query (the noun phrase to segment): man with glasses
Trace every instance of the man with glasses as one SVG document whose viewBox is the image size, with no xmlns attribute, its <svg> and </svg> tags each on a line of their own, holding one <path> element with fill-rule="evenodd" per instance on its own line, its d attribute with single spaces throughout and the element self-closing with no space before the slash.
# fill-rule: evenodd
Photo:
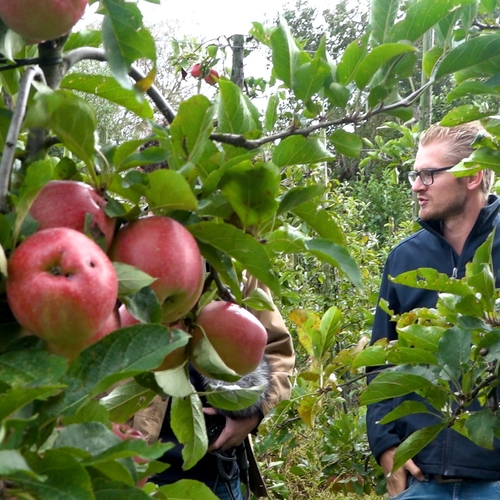
<svg viewBox="0 0 500 500">
<path fill-rule="evenodd" d="M 490 193 L 494 173 L 484 169 L 469 177 L 456 178 L 449 170 L 463 159 L 470 156 L 474 140 L 485 131 L 478 122 L 451 127 L 432 126 L 421 138 L 413 169 L 409 174 L 409 180 L 419 206 L 419 222 L 422 229 L 405 239 L 392 250 L 387 258 L 378 299 L 385 299 L 396 315 L 419 307 L 434 308 L 437 301 L 437 292 L 396 285 L 388 277 L 419 268 L 431 268 L 459 279 L 464 276 L 466 263 L 471 261 L 477 249 L 500 222 L 499 209 L 500 199 Z M 388 424 L 379 424 L 380 419 L 410 396 L 368 405 L 367 418 L 368 438 L 372 452 L 386 475 L 389 498 L 412 500 L 428 499 L 435 500 L 500 500 L 500 441 L 496 439 L 492 450 L 480 447 L 452 429 L 447 429 L 412 459 L 408 460 L 400 469 L 391 474 L 396 447 L 416 430 L 436 423 L 432 416 L 423 413 L 410 415 Z M 390 316 L 377 306 L 372 334 L 372 343 L 383 338 L 397 340 L 395 323 L 390 321 Z M 494 243 L 493 262 L 496 270 L 500 269 L 500 230 Z M 496 286 L 500 287 L 498 272 Z"/>
</svg>

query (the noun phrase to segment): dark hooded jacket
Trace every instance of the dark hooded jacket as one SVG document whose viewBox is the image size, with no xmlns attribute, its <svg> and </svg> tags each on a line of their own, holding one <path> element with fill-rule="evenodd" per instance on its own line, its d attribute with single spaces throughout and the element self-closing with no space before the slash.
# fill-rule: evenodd
<svg viewBox="0 0 500 500">
<path fill-rule="evenodd" d="M 471 261 L 477 249 L 500 222 L 499 208 L 500 200 L 496 195 L 490 195 L 486 206 L 482 209 L 474 226 L 466 241 L 461 255 L 458 255 L 442 234 L 440 221 L 419 221 L 423 229 L 405 239 L 390 252 L 384 270 L 379 297 L 388 301 L 389 308 L 398 314 L 420 307 L 431 308 L 436 306 L 437 292 L 413 288 L 392 283 L 387 276 L 395 277 L 402 273 L 420 268 L 433 268 L 440 272 L 459 279 L 465 276 L 465 265 Z M 427 474 L 437 474 L 484 480 L 500 480 L 500 441 L 495 438 L 493 451 L 479 446 L 452 429 L 447 429 L 413 458 L 416 464 Z M 407 399 L 420 400 L 416 394 L 411 394 L 367 406 L 367 425 L 369 444 L 378 462 L 383 452 L 393 446 L 397 446 L 418 429 L 437 423 L 437 419 L 431 415 L 419 414 L 410 415 L 384 425 L 376 423 L 386 414 Z M 384 337 L 393 340 L 397 339 L 396 324 L 390 321 L 389 315 L 377 307 L 372 334 L 372 343 Z M 493 264 L 496 275 L 496 287 L 500 288 L 500 230 L 496 232 L 492 254 Z M 478 404 L 470 409 L 480 408 Z"/>
</svg>

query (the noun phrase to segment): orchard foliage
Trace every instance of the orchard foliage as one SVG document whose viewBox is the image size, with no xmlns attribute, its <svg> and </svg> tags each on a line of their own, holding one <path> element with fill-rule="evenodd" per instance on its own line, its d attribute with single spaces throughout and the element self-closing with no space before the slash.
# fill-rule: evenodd
<svg viewBox="0 0 500 500">
<path fill-rule="evenodd" d="M 243 269 L 267 285 L 278 300 L 286 286 L 281 262 L 305 257 L 346 277 L 357 290 L 372 276 L 363 274 L 354 256 L 359 254 L 339 221 L 342 206 L 326 196 L 326 183 L 301 174 L 342 156 L 360 158 L 363 142 L 355 128 L 377 115 L 410 121 L 419 98 L 436 81 L 453 76 L 458 85 L 446 96 L 451 104 L 462 95 L 474 96 L 477 103 L 452 109 L 443 119 L 445 126 L 481 118 L 492 137 L 479 140 L 473 156 L 454 169 L 459 176 L 487 167 L 498 171 L 500 122 L 484 104 L 483 95 L 498 95 L 499 36 L 493 23 L 497 0 L 416 0 L 405 6 L 394 0 L 373 0 L 369 30 L 333 58 L 322 41 L 312 55 L 293 38 L 285 21 L 270 29 L 256 22 L 251 34 L 272 51 L 273 78 L 279 83 L 263 111 L 223 73 L 215 82 L 216 95 L 211 99 L 201 93 L 184 100 L 175 111 L 154 86 L 157 65 L 155 44 L 136 3 L 119 0 L 98 0 L 101 30 L 74 32 L 63 38 L 34 45 L 0 24 L 2 106 L 0 110 L 0 300 L 1 353 L 0 358 L 0 475 L 14 495 L 54 500 L 70 494 L 75 498 L 211 498 L 202 485 L 185 482 L 156 490 L 150 484 L 139 490 L 139 481 L 165 466 L 157 461 L 169 444 L 148 445 L 139 439 L 119 439 L 111 423 L 123 423 L 157 393 L 173 397 L 173 423 L 183 447 L 186 469 L 202 458 L 208 447 L 200 398 L 188 382 L 185 368 L 154 373 L 168 354 L 190 342 L 185 332 L 163 326 L 148 276 L 118 265 L 119 299 L 138 312 L 146 322 L 116 330 L 88 348 L 70 362 L 46 352 L 35 337 L 18 338 L 19 328 L 6 305 L 4 290 L 8 260 L 19 243 L 37 229 L 29 211 L 39 191 L 51 180 L 82 180 L 95 188 L 106 200 L 106 213 L 121 225 L 149 212 L 178 220 L 193 235 L 211 270 L 199 306 L 218 295 L 259 310 L 270 306 L 259 293 L 244 299 L 241 287 Z M 441 427 L 423 431 L 399 450 L 397 464 L 411 456 L 445 425 L 452 425 L 486 447 L 498 429 L 496 407 L 469 416 L 465 410 L 472 394 L 486 398 L 497 381 L 497 298 L 487 244 L 479 253 L 463 281 L 451 281 L 424 270 L 399 278 L 410 286 L 428 286 L 443 292 L 436 310 L 416 311 L 397 319 L 403 339 L 398 344 L 364 349 L 364 341 L 348 348 L 337 342 L 345 327 L 342 308 L 329 305 L 322 318 L 311 312 L 296 311 L 292 318 L 299 332 L 300 342 L 313 363 L 296 386 L 298 415 L 312 429 L 321 414 L 322 401 L 364 366 L 389 362 L 395 366 L 362 395 L 362 404 L 394 395 L 394 387 L 423 390 L 442 417 Z M 82 91 L 116 103 L 150 123 L 150 136 L 118 143 L 99 142 L 94 108 L 81 96 Z M 247 390 L 220 397 L 229 410 L 251 404 L 259 391 Z M 289 122 L 284 128 L 277 111 L 285 89 L 297 102 Z M 459 398 L 444 385 L 450 378 L 463 380 L 458 409 L 442 414 L 443 403 Z M 103 63 L 103 74 L 78 71 L 79 63 L 90 59 Z M 401 84 L 421 68 L 430 80 L 424 86 Z M 422 54 L 419 40 L 433 29 L 436 45 Z M 232 374 L 207 346 L 204 355 L 230 378 Z M 154 107 L 163 113 L 165 124 L 152 122 Z M 149 172 L 141 167 L 159 163 L 168 167 Z M 338 306 L 344 305 L 347 287 L 339 289 Z M 391 418 L 423 408 L 400 408 Z M 345 426 L 340 425 L 336 420 L 338 435 L 348 436 Z M 139 62 L 147 61 L 146 72 L 136 69 Z M 188 323 L 196 316 L 197 306 L 187 316 Z"/>
</svg>

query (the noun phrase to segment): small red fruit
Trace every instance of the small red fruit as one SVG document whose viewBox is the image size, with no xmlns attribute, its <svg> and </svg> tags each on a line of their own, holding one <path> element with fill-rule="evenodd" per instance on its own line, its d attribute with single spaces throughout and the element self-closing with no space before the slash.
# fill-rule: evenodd
<svg viewBox="0 0 500 500">
<path fill-rule="evenodd" d="M 198 79 L 202 77 L 201 70 L 201 65 L 202 64 L 198 63 L 192 66 L 190 73 L 191 71 L 191 76 Z"/>
<path fill-rule="evenodd" d="M 204 77 L 205 82 L 211 85 L 215 85 L 217 82 L 219 78 L 219 75 L 217 71 L 213 69 L 210 69 L 210 71 L 208 75 Z"/>
</svg>

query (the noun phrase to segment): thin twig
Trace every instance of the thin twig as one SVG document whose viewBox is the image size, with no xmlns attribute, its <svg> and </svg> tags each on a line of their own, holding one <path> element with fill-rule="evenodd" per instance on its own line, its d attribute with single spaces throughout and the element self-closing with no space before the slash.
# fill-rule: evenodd
<svg viewBox="0 0 500 500">
<path fill-rule="evenodd" d="M 75 64 L 84 60 L 94 60 L 102 62 L 106 62 L 107 58 L 104 51 L 105 50 L 87 47 L 75 49 L 65 54 L 64 61 L 66 71 L 70 69 Z M 159 112 L 161 112 L 166 119 L 168 123 L 171 123 L 175 117 L 175 112 L 158 90 L 156 86 L 152 85 L 146 92 L 147 94 L 156 106 Z M 138 69 L 132 65 L 129 72 L 129 76 L 137 82 L 145 78 L 145 75 Z"/>
<path fill-rule="evenodd" d="M 7 202 L 7 197 L 11 173 L 15 157 L 16 146 L 23 120 L 25 116 L 30 89 L 32 83 L 35 78 L 40 78 L 43 82 L 44 78 L 42 70 L 36 66 L 28 66 L 21 78 L 17 101 L 7 135 L 0 165 L 0 213 L 7 213 L 9 209 Z"/>
</svg>

